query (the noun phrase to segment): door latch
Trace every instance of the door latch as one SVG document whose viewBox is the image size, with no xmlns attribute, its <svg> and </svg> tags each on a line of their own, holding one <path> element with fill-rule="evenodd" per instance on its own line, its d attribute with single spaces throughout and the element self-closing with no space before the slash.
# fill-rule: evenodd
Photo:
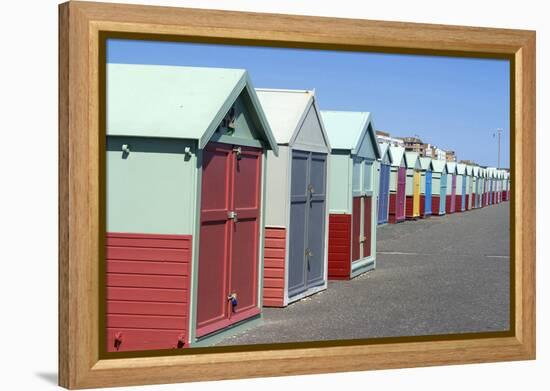
<svg viewBox="0 0 550 391">
<path fill-rule="evenodd" d="M 237 298 L 237 294 L 235 293 L 231 293 L 227 298 L 231 305 L 232 312 L 236 312 L 236 307 L 238 304 Z"/>
<path fill-rule="evenodd" d="M 316 191 L 315 190 L 312 184 L 309 184 L 308 187 L 308 191 L 310 195 L 314 195 L 312 194 Z"/>
<path fill-rule="evenodd" d="M 311 250 L 312 249 L 307 248 L 305 251 L 305 256 L 309 257 L 313 256 L 313 254 Z"/>
<path fill-rule="evenodd" d="M 235 222 L 238 222 L 237 213 L 238 212 L 233 211 L 229 211 L 227 214 L 227 218 L 230 219 L 231 219 Z"/>
<path fill-rule="evenodd" d="M 365 236 L 361 236 L 359 239 L 360 243 L 364 243 L 366 241 L 367 237 Z"/>
<path fill-rule="evenodd" d="M 233 147 L 232 151 L 235 153 L 236 153 L 237 160 L 240 160 L 241 158 L 242 150 L 240 146 L 236 147 Z"/>
</svg>

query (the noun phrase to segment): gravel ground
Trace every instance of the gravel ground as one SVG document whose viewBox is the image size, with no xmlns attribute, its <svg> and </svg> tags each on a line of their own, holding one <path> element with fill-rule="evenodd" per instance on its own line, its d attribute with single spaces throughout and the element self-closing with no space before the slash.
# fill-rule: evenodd
<svg viewBox="0 0 550 391">
<path fill-rule="evenodd" d="M 295 303 L 283 309 L 265 308 L 263 321 L 259 326 L 224 339 L 217 345 L 235 345 L 400 336 L 496 331 L 509 329 L 509 287 L 510 269 L 509 246 L 509 202 L 501 204 L 467 212 L 378 227 L 377 268 L 350 281 L 329 281 L 327 290 Z"/>
</svg>

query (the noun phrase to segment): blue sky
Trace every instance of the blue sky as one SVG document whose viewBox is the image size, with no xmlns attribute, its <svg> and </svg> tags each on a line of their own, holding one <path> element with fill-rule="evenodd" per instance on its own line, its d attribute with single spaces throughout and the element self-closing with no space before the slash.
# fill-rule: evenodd
<svg viewBox="0 0 550 391">
<path fill-rule="evenodd" d="M 509 167 L 510 136 L 509 127 L 510 92 L 509 88 L 510 66 L 507 60 L 479 59 L 316 50 L 160 42 L 129 40 L 109 40 L 107 47 L 107 61 L 113 63 L 128 63 L 243 68 L 248 70 L 255 87 L 299 89 L 315 89 L 319 105 L 324 110 L 369 111 L 373 113 L 375 127 L 397 136 L 420 136 L 424 142 L 432 143 L 442 148 L 455 150 L 459 159 L 473 160 L 482 165 L 497 166 L 497 143 L 494 133 L 497 128 L 503 128 L 501 147 L 501 167 Z"/>
</svg>

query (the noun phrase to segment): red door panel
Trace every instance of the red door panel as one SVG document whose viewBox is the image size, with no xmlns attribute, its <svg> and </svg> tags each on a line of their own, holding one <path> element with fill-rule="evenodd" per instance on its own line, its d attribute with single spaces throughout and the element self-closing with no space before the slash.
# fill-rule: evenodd
<svg viewBox="0 0 550 391">
<path fill-rule="evenodd" d="M 241 147 L 238 152 L 230 145 L 211 143 L 205 148 L 203 160 L 201 207 L 201 220 L 199 252 L 199 270 L 197 316 L 197 336 L 203 336 L 259 313 L 257 295 L 259 236 L 259 217 L 262 149 Z M 233 293 L 237 295 L 237 305 L 233 306 L 228 298 Z M 235 216 L 231 219 L 230 212 Z"/>
<path fill-rule="evenodd" d="M 231 146 L 218 144 L 210 144 L 204 149 L 201 200 L 201 220 L 199 254 L 197 319 L 197 334 L 200 335 L 202 330 L 206 327 L 227 318 L 228 314 L 227 308 L 228 272 L 229 231 L 228 216 L 230 204 L 231 181 L 232 179 L 231 164 L 232 150 Z"/>
<path fill-rule="evenodd" d="M 240 159 L 234 158 L 234 172 L 233 209 L 237 214 L 237 221 L 231 221 L 232 237 L 231 241 L 232 249 L 232 255 L 230 269 L 230 294 L 237 294 L 237 304 L 233 309 L 231 316 L 257 307 L 258 301 L 257 289 L 258 275 L 258 246 L 260 193 L 261 175 L 261 149 L 241 147 Z"/>
<path fill-rule="evenodd" d="M 361 197 L 353 197 L 352 214 L 352 262 L 360 259 L 360 239 L 361 231 L 360 233 L 361 221 Z"/>
<path fill-rule="evenodd" d="M 372 237 L 371 233 L 372 221 L 371 222 L 372 216 L 372 197 L 367 195 L 364 199 L 364 224 L 363 226 L 364 230 L 363 253 L 363 257 L 367 257 L 371 255 L 371 243 Z"/>
</svg>

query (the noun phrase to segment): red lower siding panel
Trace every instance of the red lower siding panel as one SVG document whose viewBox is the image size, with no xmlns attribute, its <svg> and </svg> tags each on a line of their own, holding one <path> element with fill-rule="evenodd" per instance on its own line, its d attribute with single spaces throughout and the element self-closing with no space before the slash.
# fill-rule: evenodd
<svg viewBox="0 0 550 391">
<path fill-rule="evenodd" d="M 351 215 L 347 214 L 329 214 L 329 232 L 328 255 L 328 279 L 350 279 L 351 271 Z"/>
<path fill-rule="evenodd" d="M 458 213 L 462 212 L 462 195 L 457 195 L 459 194 L 455 195 L 455 212 Z"/>
<path fill-rule="evenodd" d="M 451 210 L 451 201 L 452 195 L 446 195 L 446 212 L 447 214 L 454 213 L 454 210 Z"/>
<path fill-rule="evenodd" d="M 106 312 L 107 352 L 169 349 L 188 347 L 189 280 L 191 256 L 191 235 L 175 235 L 108 233 L 106 240 L 106 289 L 107 295 Z"/>
<path fill-rule="evenodd" d="M 431 197 L 432 203 L 432 215 L 440 215 L 440 196 L 434 195 L 432 193 L 432 199 Z"/>
<path fill-rule="evenodd" d="M 421 193 L 420 198 L 420 216 L 424 218 L 425 216 L 426 218 L 425 203 L 425 195 L 422 195 Z"/>
<path fill-rule="evenodd" d="M 107 346 L 115 346 L 115 342 L 119 347 L 119 351 L 135 351 L 156 349 L 155 346 L 161 346 L 166 349 L 171 348 L 184 348 L 187 344 L 186 335 L 176 330 L 146 329 L 129 329 L 117 327 L 118 328 L 107 328 Z M 167 341 L 170 341 L 170 346 L 167 348 Z M 108 350 L 113 352 L 113 349 Z"/>
<path fill-rule="evenodd" d="M 412 219 L 414 218 L 413 207 L 414 200 L 412 194 L 411 196 L 407 195 L 406 198 L 406 203 L 405 214 L 407 219 Z"/>
<path fill-rule="evenodd" d="M 286 245 L 286 229 L 278 227 L 265 227 L 264 257 L 263 295 L 263 306 L 268 307 L 284 307 L 284 289 L 285 267 Z"/>
<path fill-rule="evenodd" d="M 389 215 L 388 222 L 392 224 L 398 223 L 404 221 L 404 218 L 401 216 L 397 216 L 400 214 L 396 212 L 397 197 L 396 193 L 390 193 L 389 204 Z"/>
</svg>

